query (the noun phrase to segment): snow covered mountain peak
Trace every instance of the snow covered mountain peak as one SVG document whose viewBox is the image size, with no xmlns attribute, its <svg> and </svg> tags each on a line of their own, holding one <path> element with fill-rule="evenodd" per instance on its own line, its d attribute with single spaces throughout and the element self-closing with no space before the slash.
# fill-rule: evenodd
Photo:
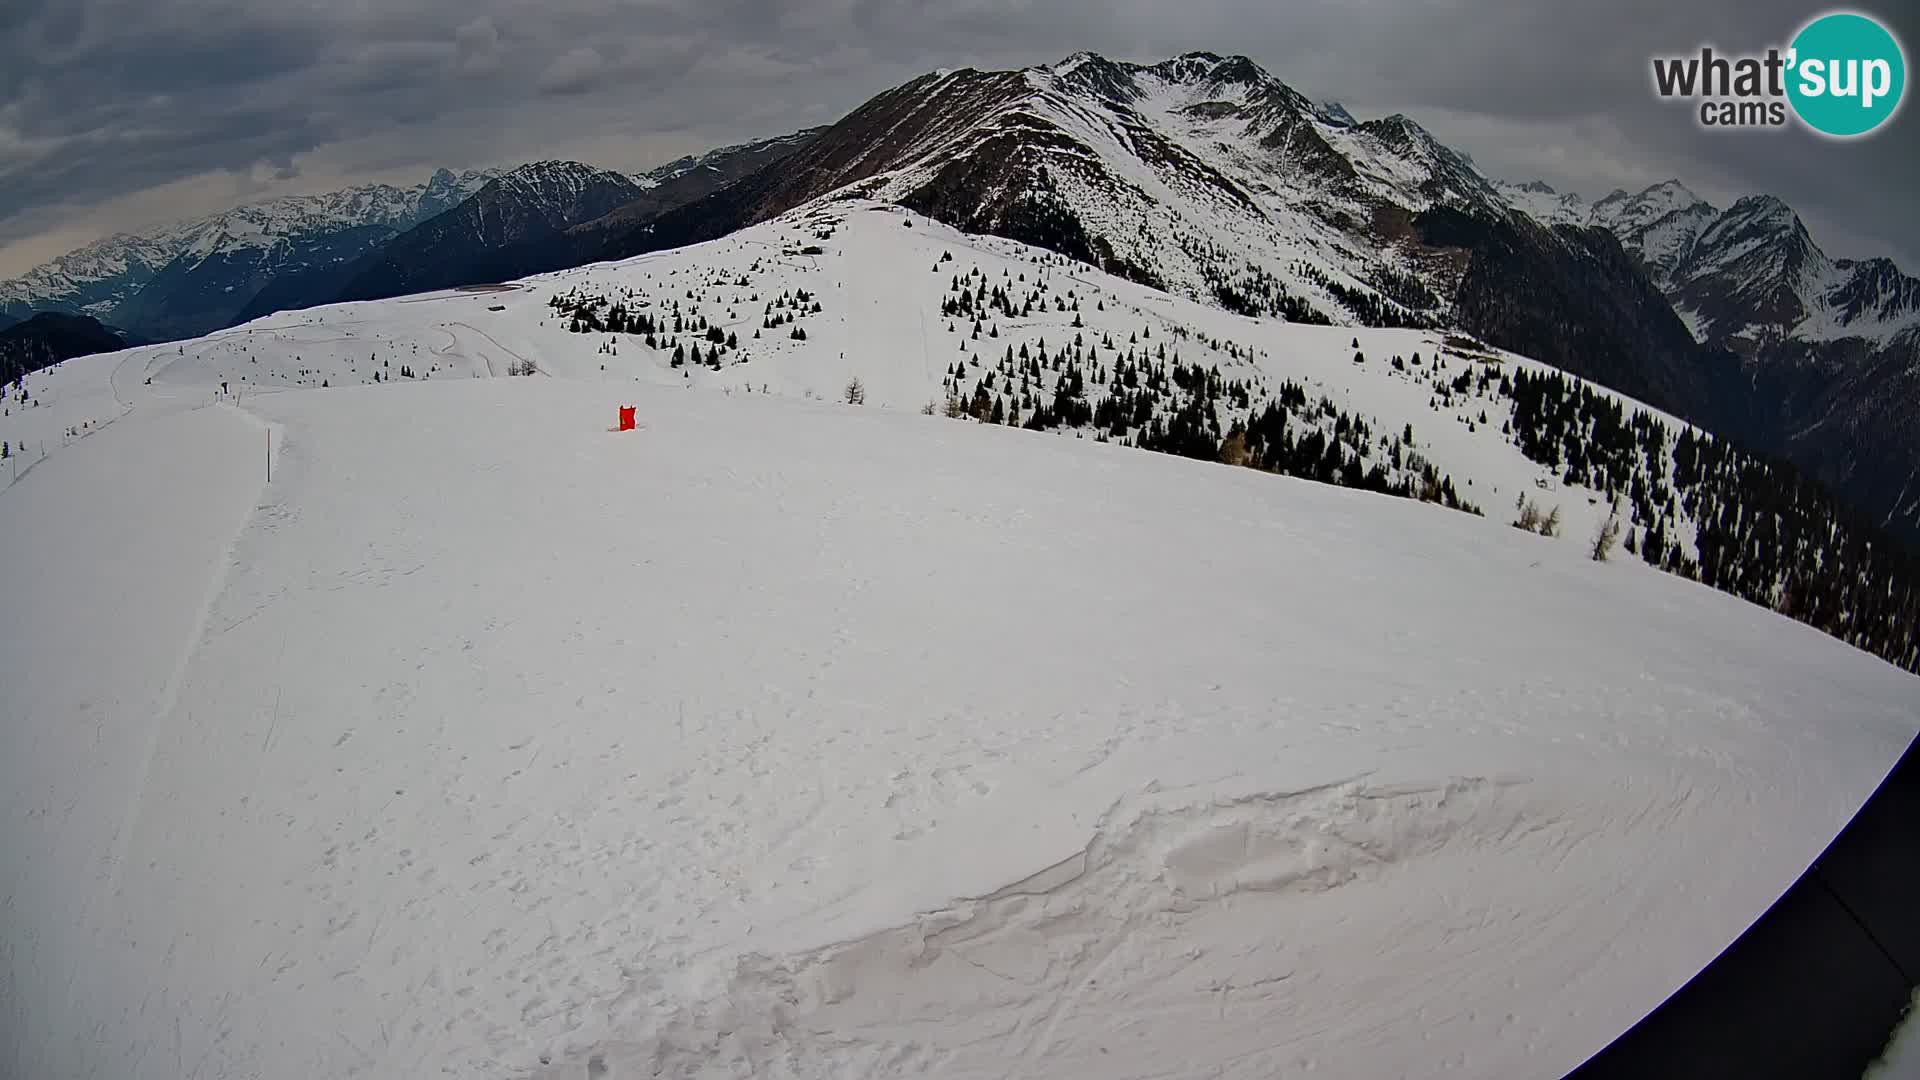
<svg viewBox="0 0 1920 1080">
<path fill-rule="evenodd" d="M 1339 101 L 1324 101 L 1317 106 L 1317 114 L 1321 120 L 1339 127 L 1349 127 L 1356 126 L 1359 122 Z"/>
<path fill-rule="evenodd" d="M 513 201 L 526 210 L 532 210 L 556 223 L 569 224 L 605 212 L 641 194 L 645 189 L 624 174 L 575 161 L 548 160 L 522 165 L 502 174 L 475 196 L 492 204 Z M 587 202 L 595 205 L 590 211 L 586 206 Z"/>
<path fill-rule="evenodd" d="M 200 257 L 241 247 L 267 247 L 298 236 L 369 226 L 404 228 L 441 212 L 466 199 L 499 174 L 498 170 L 475 170 L 457 174 L 442 168 L 424 183 L 403 188 L 381 183 L 359 185 L 331 192 L 276 197 L 242 205 L 201 220 L 184 252 Z"/>
<path fill-rule="evenodd" d="M 1509 206 L 1547 225 L 1567 224 L 1585 226 L 1589 221 L 1593 210 L 1581 196 L 1573 192 L 1561 192 L 1545 182 L 1537 179 L 1517 183 L 1501 180 L 1494 180 L 1492 184 Z M 1625 192 L 1615 192 L 1619 196 L 1625 198 Z"/>
<path fill-rule="evenodd" d="M 1746 356 L 1755 356 L 1791 341 L 1805 345 L 1856 339 L 1873 349 L 1904 341 L 1909 348 L 1920 343 L 1920 281 L 1901 272 L 1890 259 L 1833 260 L 1819 247 L 1796 212 L 1776 195 L 1754 194 L 1739 198 L 1721 214 L 1687 219 L 1700 225 L 1673 264 L 1668 278 L 1676 306 L 1702 340 L 1723 344 Z"/>
<path fill-rule="evenodd" d="M 680 229 L 672 219 L 657 223 L 631 251 L 711 236 L 819 199 L 855 195 L 899 203 L 971 230 L 1026 239 L 1186 296 L 1221 302 L 1241 311 L 1310 321 L 1430 324 L 1443 316 L 1446 274 L 1458 273 L 1457 260 L 1436 259 L 1425 269 L 1374 226 L 1442 206 L 1488 217 L 1505 214 L 1505 202 L 1465 156 L 1446 147 L 1408 116 L 1357 124 L 1345 109 L 1320 106 L 1246 57 L 1198 51 L 1148 64 L 1081 53 L 1020 71 L 935 71 L 879 95 L 820 136 L 774 175 L 760 177 Z"/>
<path fill-rule="evenodd" d="M 498 169 L 469 170 L 458 173 L 444 167 L 436 170 L 424 186 L 420 196 L 419 216 L 422 220 L 452 208 L 469 197 L 488 181 L 500 173 Z"/>
<path fill-rule="evenodd" d="M 1218 102 L 1246 106 L 1281 98 L 1302 111 L 1318 112 L 1306 99 L 1244 55 L 1223 56 L 1201 50 L 1151 64 L 1113 60 L 1092 52 L 1078 52 L 1059 62 L 1029 69 L 1024 73 L 1036 88 L 1086 96 L 1124 106 L 1155 97 L 1184 106 Z"/>
<path fill-rule="evenodd" d="M 595 185 L 608 184 L 638 192 L 638 186 L 625 175 L 575 161 L 545 160 L 521 165 L 502 174 L 489 185 L 499 192 L 516 192 L 524 197 L 569 200 Z"/>
<path fill-rule="evenodd" d="M 1606 227 L 1631 229 L 1643 227 L 1668 214 L 1706 203 L 1677 180 L 1670 179 L 1650 186 L 1633 195 L 1617 189 L 1594 204 L 1592 210 L 1592 223 Z"/>
<path fill-rule="evenodd" d="M 1245 55 L 1224 56 L 1206 51 L 1195 51 L 1155 64 L 1148 69 L 1157 76 L 1170 82 L 1194 84 L 1215 88 L 1233 85 L 1259 87 L 1278 82 L 1259 65 Z"/>
<path fill-rule="evenodd" d="M 1748 194 L 1721 210 L 1674 178 L 1633 193 L 1618 189 L 1589 205 L 1576 194 L 1558 192 L 1543 181 L 1495 184 L 1508 205 L 1544 223 L 1597 226 L 1611 231 L 1667 296 L 1697 338 L 1749 355 L 1783 341 L 1824 342 L 1856 337 L 1877 346 L 1898 339 L 1920 340 L 1920 282 L 1902 273 L 1889 260 L 1832 260 L 1822 251 L 1792 207 L 1774 194 Z"/>
</svg>

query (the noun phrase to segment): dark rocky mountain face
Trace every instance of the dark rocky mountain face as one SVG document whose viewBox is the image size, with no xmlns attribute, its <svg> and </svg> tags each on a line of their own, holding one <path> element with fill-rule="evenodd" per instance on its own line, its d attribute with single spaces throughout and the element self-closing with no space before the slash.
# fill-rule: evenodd
<svg viewBox="0 0 1920 1080">
<path fill-rule="evenodd" d="M 652 184 L 636 198 L 609 213 L 569 228 L 570 240 L 589 257 L 612 235 L 619 235 L 642 226 L 666 212 L 702 198 L 746 176 L 789 157 L 826 129 L 815 127 L 784 136 L 720 148 L 699 156 L 682 158 L 650 171 L 642 178 Z"/>
<path fill-rule="evenodd" d="M 1550 230 L 1522 217 L 1491 221 L 1443 209 L 1422 214 L 1414 223 L 1426 244 L 1464 249 L 1469 259 L 1454 296 L 1456 325 L 1470 333 L 1710 426 L 1717 402 L 1735 368 L 1731 356 L 1697 343 L 1663 296 L 1611 234 L 1603 229 L 1562 225 Z"/>
<path fill-rule="evenodd" d="M 56 312 L 44 312 L 0 330 L 0 386 L 12 384 L 31 373 L 75 357 L 119 350 L 132 344 L 124 333 L 108 328 L 92 317 Z"/>
<path fill-rule="evenodd" d="M 300 310 L 333 302 L 347 285 L 363 260 L 400 234 L 389 231 L 377 240 L 352 253 L 295 271 L 278 274 L 264 281 L 245 306 L 230 318 L 228 325 L 239 325 L 281 311 Z"/>
<path fill-rule="evenodd" d="M 565 265 L 563 253 L 550 265 L 541 255 L 559 246 L 567 227 L 605 214 L 639 197 L 644 189 L 628 176 L 574 162 L 542 162 L 520 167 L 495 179 L 461 205 L 411 229 L 358 261 L 351 269 L 335 300 L 367 300 L 503 280 Z"/>
<path fill-rule="evenodd" d="M 830 191 L 874 177 L 884 171 L 937 152 L 942 130 L 962 135 L 982 124 L 995 109 L 1017 98 L 1025 87 L 1018 74 L 963 71 L 948 79 L 930 74 L 877 96 L 820 133 L 777 164 L 755 170 L 739 180 L 630 230 L 608 230 L 598 254 L 602 258 L 615 258 L 712 239 L 758 221 L 765 220 Z M 944 84 L 938 97 L 928 92 L 937 84 Z"/>
<path fill-rule="evenodd" d="M 347 264 L 397 234 L 390 225 L 368 225 L 291 235 L 264 247 L 249 246 L 217 250 L 203 256 L 183 256 L 161 270 L 147 285 L 117 309 L 114 315 L 156 341 L 193 337 L 251 318 L 263 291 Z"/>
</svg>

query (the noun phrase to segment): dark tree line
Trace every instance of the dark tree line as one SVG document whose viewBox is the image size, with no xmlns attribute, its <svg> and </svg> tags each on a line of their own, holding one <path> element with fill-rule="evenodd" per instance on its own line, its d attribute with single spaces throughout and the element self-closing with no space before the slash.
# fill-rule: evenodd
<svg viewBox="0 0 1920 1080">
<path fill-rule="evenodd" d="M 738 331 L 728 329 L 698 311 L 706 293 L 686 290 L 687 307 L 677 297 L 656 307 L 644 296 L 627 287 L 614 298 L 576 288 L 549 296 L 548 305 L 573 333 L 585 334 L 630 335 L 641 338 L 647 348 L 669 354 L 671 366 L 678 368 L 691 364 L 719 370 L 730 352 L 744 363 Z M 761 325 L 751 336 L 759 338 L 764 330 L 787 329 L 787 338 L 804 342 L 807 333 L 796 321 L 824 311 L 816 296 L 803 288 L 783 292 L 764 302 Z M 724 305 L 726 318 L 737 322 L 740 297 L 736 294 L 733 305 Z M 725 284 L 748 289 L 750 281 L 743 275 Z M 599 348 L 604 355 L 618 355 L 614 341 L 610 341 Z M 746 297 L 747 302 L 760 303 L 759 293 Z"/>
<path fill-rule="evenodd" d="M 1787 463 L 1754 455 L 1685 427 L 1676 435 L 1671 424 L 1640 409 L 1629 415 L 1619 400 L 1560 374 L 1520 374 L 1502 381 L 1515 400 L 1512 425 L 1515 444 L 1532 460 L 1562 473 L 1569 483 L 1582 483 L 1622 500 L 1628 511 L 1627 548 L 1649 563 L 1780 612 L 1911 671 L 1920 671 L 1920 559 L 1858 517 Z M 1694 558 L 1678 534 L 1682 516 L 1695 523 Z"/>
<path fill-rule="evenodd" d="M 1058 348 L 1040 341 L 990 346 L 998 334 L 993 317 L 1023 314 L 1026 305 L 972 272 L 954 276 L 942 308 L 955 334 L 965 333 L 961 357 L 945 372 L 946 415 L 1039 430 L 1070 430 L 1141 449 L 1230 464 L 1435 503 L 1476 514 L 1482 511 L 1461 496 L 1452 480 L 1414 450 L 1411 431 L 1377 434 L 1367 419 L 1339 408 L 1328 398 L 1311 399 L 1303 386 L 1290 380 L 1271 391 L 1258 376 L 1230 377 L 1217 366 L 1185 362 L 1177 344 L 1193 336 L 1175 327 L 1173 349 L 1166 340 L 1154 341 L 1150 324 L 1117 342 L 1113 333 L 1079 329 Z M 1251 348 L 1201 336 L 1198 343 L 1216 352 L 1251 361 Z M 1077 297 L 1065 310 L 1078 310 Z"/>
</svg>

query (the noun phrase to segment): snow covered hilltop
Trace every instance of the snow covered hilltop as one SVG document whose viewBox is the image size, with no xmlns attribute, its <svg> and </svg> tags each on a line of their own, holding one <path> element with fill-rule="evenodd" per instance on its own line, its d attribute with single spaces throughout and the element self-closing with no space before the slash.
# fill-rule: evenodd
<svg viewBox="0 0 1920 1080">
<path fill-rule="evenodd" d="M 1312 326 L 1253 319 L 881 204 L 835 198 L 705 244 L 511 284 L 279 315 L 201 339 L 65 361 L 8 394 L 0 475 L 0 867 L 0 1061 L 9 1075 L 147 1077 L 1057 1076 L 1559 1075 L 1625 1029 L 1733 939 L 1831 838 L 1920 729 L 1914 676 L 1808 626 L 1649 565 L 1711 559 L 1723 458 L 1675 419 L 1441 329 Z M 1588 557 L 1612 491 L 1660 516 L 1611 562 Z M 1545 463 L 1574 428 L 1621 432 L 1626 448 Z M 1553 537 L 1508 527 L 1522 501 L 1559 514 Z M 630 403 L 640 430 L 607 430 Z"/>
</svg>

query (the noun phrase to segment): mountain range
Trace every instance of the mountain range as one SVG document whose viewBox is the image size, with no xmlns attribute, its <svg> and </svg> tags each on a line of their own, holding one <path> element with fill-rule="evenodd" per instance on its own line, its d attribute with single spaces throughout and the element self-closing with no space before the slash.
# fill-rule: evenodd
<svg viewBox="0 0 1920 1080">
<path fill-rule="evenodd" d="M 311 227 L 299 213 L 248 207 L 201 222 L 101 242 L 0 286 L 0 310 L 19 316 L 39 305 L 91 312 L 154 338 L 181 336 L 283 309 L 488 282 L 714 239 L 818 199 L 863 198 L 900 205 L 961 229 L 1029 243 L 1163 290 L 1253 317 L 1351 325 L 1456 328 L 1610 386 L 1763 451 L 1792 459 L 1884 527 L 1920 536 L 1920 443 L 1903 418 L 1920 400 L 1920 283 L 1886 260 L 1829 259 L 1786 204 L 1761 194 L 1718 208 L 1675 180 L 1589 202 L 1541 184 L 1494 180 L 1404 114 L 1368 120 L 1294 90 L 1245 57 L 1199 52 L 1145 65 L 1085 53 L 1021 71 L 939 70 L 884 92 L 829 127 L 720 150 L 633 177 L 570 162 L 542 162 L 503 173 L 440 174 L 421 188 L 314 198 L 363 209 L 328 211 Z"/>
<path fill-rule="evenodd" d="M 803 132 L 721 148 L 633 176 L 576 162 L 542 161 L 509 170 L 437 171 L 425 182 L 405 189 L 377 183 L 319 195 L 289 196 L 99 241 L 0 283 L 0 316 L 17 322 L 41 310 L 96 316 L 155 340 L 189 338 L 272 313 L 348 299 L 369 299 L 508 279 L 575 263 L 601 229 L 632 227 L 782 157 L 811 133 Z"/>
<path fill-rule="evenodd" d="M 338 287 L 309 296 L 304 303 L 256 304 L 256 314 L 336 300 L 366 300 L 460 286 L 502 281 L 585 262 L 605 231 L 635 227 L 667 210 L 695 200 L 751 172 L 784 158 L 814 133 L 804 132 L 720 148 L 699 156 L 682 158 L 632 178 L 575 162 L 550 161 L 528 165 L 499 176 L 459 206 L 398 237 L 347 267 Z"/>
<path fill-rule="evenodd" d="M 91 315 L 157 340 L 195 336 L 225 326 L 271 281 L 354 259 L 416 225 L 460 204 L 498 174 L 485 171 L 459 173 L 441 170 L 421 184 L 403 188 L 373 183 L 324 194 L 287 196 L 141 232 L 108 237 L 38 267 L 15 280 L 0 283 L 0 310 L 18 318 L 46 310 Z"/>
</svg>

